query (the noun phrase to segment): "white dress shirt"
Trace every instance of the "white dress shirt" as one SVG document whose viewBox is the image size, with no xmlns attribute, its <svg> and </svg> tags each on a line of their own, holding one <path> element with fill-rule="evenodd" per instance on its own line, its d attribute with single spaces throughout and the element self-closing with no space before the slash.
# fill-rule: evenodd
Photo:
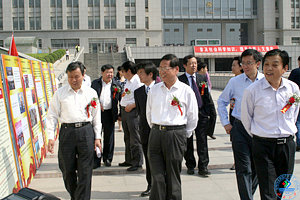
<svg viewBox="0 0 300 200">
<path fill-rule="evenodd" d="M 89 77 L 86 73 L 84 76 L 84 78 L 82 84 L 87 86 L 90 87 L 91 87 L 91 80 L 90 75 Z"/>
<path fill-rule="evenodd" d="M 128 79 L 124 87 L 124 92 L 127 88 L 130 92 L 130 94 L 125 94 L 124 98 L 123 96 L 120 103 L 122 107 L 123 106 L 126 107 L 127 105 L 135 103 L 134 96 L 134 92 L 135 90 L 145 84 L 141 83 L 139 78 L 137 74 L 135 74 L 129 81 Z"/>
<path fill-rule="evenodd" d="M 152 81 L 149 86 L 144 85 L 146 86 L 145 87 L 146 94 L 148 94 L 147 91 L 147 87 L 149 87 L 148 93 L 153 86 L 154 86 L 155 82 L 156 81 Z"/>
<path fill-rule="evenodd" d="M 165 86 L 164 82 L 157 83 L 149 90 L 148 95 L 146 109 L 146 115 L 149 126 L 152 127 L 153 124 L 164 125 L 186 125 L 187 137 L 189 137 L 192 135 L 192 131 L 196 128 L 198 120 L 198 107 L 196 98 L 195 94 L 191 88 L 186 84 L 181 82 L 177 79 L 174 85 L 169 89 Z M 172 106 L 171 103 L 174 97 L 175 97 L 179 100 L 183 114 L 182 117 L 178 106 Z"/>
<path fill-rule="evenodd" d="M 91 122 L 92 122 L 93 127 L 95 134 L 95 139 L 101 139 L 101 132 L 102 126 L 101 122 L 100 107 L 98 100 L 96 108 L 91 107 L 91 105 L 89 109 L 90 115 L 89 119 L 86 111 L 86 107 L 91 101 L 94 98 L 99 99 L 95 90 L 89 87 L 82 85 L 81 89 L 76 92 L 73 90 L 69 84 L 67 84 L 59 89 L 55 92 L 50 103 L 49 109 L 47 114 L 46 123 L 46 130 L 48 135 L 48 139 L 54 139 L 54 132 L 58 121 L 61 123 Z"/>
<path fill-rule="evenodd" d="M 217 100 L 218 108 L 217 108 L 220 119 L 221 122 L 223 126 L 230 124 L 228 117 L 228 111 L 227 107 L 229 104 L 231 99 L 234 98 L 235 100 L 235 105 L 232 112 L 232 116 L 238 119 L 239 120 L 241 120 L 241 103 L 243 95 L 245 88 L 246 88 L 253 83 L 251 79 L 249 79 L 247 75 L 244 73 L 242 74 L 237 76 L 230 79 L 222 93 Z M 256 78 L 254 82 L 264 77 L 263 73 L 258 72 Z"/>
<path fill-rule="evenodd" d="M 111 93 L 111 87 L 112 81 L 106 84 L 102 79 L 102 88 L 100 96 L 100 102 L 102 105 L 104 110 L 107 110 L 112 108 Z"/>
<path fill-rule="evenodd" d="M 280 86 L 276 91 L 265 78 L 263 78 L 250 86 L 245 90 L 242 102 L 242 108 L 241 116 L 242 122 L 245 128 L 250 135 L 252 134 L 257 136 L 271 138 L 287 137 L 296 133 L 297 129 L 295 125 L 297 118 L 299 110 L 299 105 L 293 104 L 286 113 L 282 113 L 281 110 L 287 103 L 290 97 L 295 93 L 299 96 L 300 94 L 298 86 L 294 83 L 284 78 L 283 77 Z"/>
</svg>

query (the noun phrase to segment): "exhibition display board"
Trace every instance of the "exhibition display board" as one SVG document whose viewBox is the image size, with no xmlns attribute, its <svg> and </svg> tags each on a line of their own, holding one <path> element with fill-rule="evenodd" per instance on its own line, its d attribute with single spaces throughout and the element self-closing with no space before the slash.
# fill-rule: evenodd
<svg viewBox="0 0 300 200">
<path fill-rule="evenodd" d="M 36 61 L 32 61 L 13 56 L 1 55 L 0 60 L 0 68 L 1 72 L 0 81 L 0 143 L 1 147 L 0 160 L 0 199 L 8 194 L 12 192 L 16 192 L 20 189 L 29 185 L 35 174 L 37 168 L 41 165 L 43 160 L 46 156 L 47 136 L 45 129 L 46 116 L 49 103 L 55 90 L 55 77 L 53 67 L 51 71 L 49 63 Z"/>
</svg>

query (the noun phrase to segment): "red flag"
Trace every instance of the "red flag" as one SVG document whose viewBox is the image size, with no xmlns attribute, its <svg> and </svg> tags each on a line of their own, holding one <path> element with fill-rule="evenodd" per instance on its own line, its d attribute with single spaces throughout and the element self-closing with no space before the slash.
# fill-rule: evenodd
<svg viewBox="0 0 300 200">
<path fill-rule="evenodd" d="M 12 37 L 10 47 L 8 54 L 14 56 L 18 56 L 18 54 L 15 42 L 13 34 L 12 33 Z"/>
</svg>

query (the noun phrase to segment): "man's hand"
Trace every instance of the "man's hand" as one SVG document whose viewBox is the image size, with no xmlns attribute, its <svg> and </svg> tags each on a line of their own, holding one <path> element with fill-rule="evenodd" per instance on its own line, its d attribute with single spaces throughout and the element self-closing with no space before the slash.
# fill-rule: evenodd
<svg viewBox="0 0 300 200">
<path fill-rule="evenodd" d="M 54 147 L 55 141 L 51 139 L 49 139 L 48 142 L 48 151 L 53 154 L 54 152 Z"/>
<path fill-rule="evenodd" d="M 232 127 L 232 125 L 230 124 L 228 124 L 224 126 L 224 128 L 227 134 L 230 134 Z"/>
<path fill-rule="evenodd" d="M 125 107 L 125 111 L 128 112 L 129 112 L 136 107 L 135 102 L 134 104 L 130 104 Z"/>
<path fill-rule="evenodd" d="M 101 140 L 99 139 L 95 139 L 95 144 L 94 149 L 96 152 L 96 147 L 98 147 L 102 153 L 101 142 Z"/>
</svg>

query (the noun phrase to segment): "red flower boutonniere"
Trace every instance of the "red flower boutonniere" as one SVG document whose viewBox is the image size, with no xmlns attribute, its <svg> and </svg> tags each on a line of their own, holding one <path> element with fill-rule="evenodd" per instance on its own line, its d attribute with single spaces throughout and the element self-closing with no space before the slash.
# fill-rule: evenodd
<svg viewBox="0 0 300 200">
<path fill-rule="evenodd" d="M 90 103 L 86 106 L 86 108 L 87 114 L 89 119 L 90 116 L 89 111 L 89 107 L 92 106 L 94 108 L 96 108 L 97 104 L 96 100 L 97 102 L 97 98 L 93 98 Z"/>
<path fill-rule="evenodd" d="M 123 93 L 122 96 L 123 97 L 127 94 L 128 95 L 132 92 L 127 88 L 126 88 Z"/>
<path fill-rule="evenodd" d="M 119 87 L 115 86 L 113 86 L 113 98 L 114 100 L 117 92 L 121 92 L 121 89 Z"/>
<path fill-rule="evenodd" d="M 293 94 L 289 99 L 287 103 L 281 110 L 282 113 L 286 113 L 289 108 L 295 103 L 298 104 L 300 102 L 300 98 L 297 94 Z"/>
<path fill-rule="evenodd" d="M 201 88 L 201 96 L 204 95 L 204 89 L 207 88 L 207 83 L 204 81 L 203 80 L 200 84 Z"/>
<path fill-rule="evenodd" d="M 180 103 L 178 99 L 178 97 L 177 99 L 174 95 L 173 98 L 171 102 L 172 107 L 173 106 L 177 106 L 181 114 L 182 117 L 183 113 L 184 112 L 182 112 Z"/>
</svg>

